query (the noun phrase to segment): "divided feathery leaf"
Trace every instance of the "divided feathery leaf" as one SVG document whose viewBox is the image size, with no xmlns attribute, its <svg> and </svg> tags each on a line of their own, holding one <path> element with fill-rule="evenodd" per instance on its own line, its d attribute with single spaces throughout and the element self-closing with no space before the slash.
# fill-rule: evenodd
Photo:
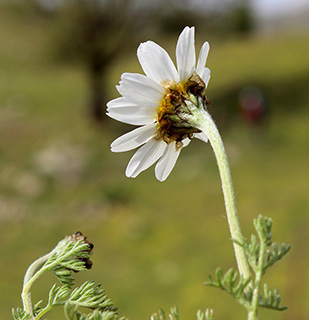
<svg viewBox="0 0 309 320">
<path fill-rule="evenodd" d="M 272 219 L 270 218 L 264 217 L 261 215 L 260 214 L 256 220 L 255 218 L 253 222 L 256 230 L 261 241 L 267 245 L 265 246 L 270 246 L 272 243 L 272 234 L 271 230 L 272 226 Z"/>
<path fill-rule="evenodd" d="M 169 319 L 170 320 L 179 320 L 179 311 L 177 306 L 175 306 L 170 309 L 171 312 L 168 317 Z"/>
<path fill-rule="evenodd" d="M 248 260 L 249 263 L 252 268 L 256 273 L 259 259 L 259 254 L 260 246 L 255 235 L 252 234 L 251 237 L 251 242 L 246 241 L 246 243 L 245 247 Z"/>
<path fill-rule="evenodd" d="M 93 309 L 98 309 L 101 311 L 116 311 L 116 309 L 113 305 L 112 301 L 105 295 L 105 291 L 100 288 L 101 284 L 96 284 L 92 281 L 88 281 L 79 287 L 73 290 L 68 301 L 68 302 L 76 305 L 81 307 L 85 307 Z"/>
<path fill-rule="evenodd" d="M 99 311 L 98 309 L 92 310 L 94 311 L 88 314 L 82 314 L 82 313 L 78 311 L 78 305 L 72 304 L 74 303 L 67 302 L 65 305 L 65 311 L 66 319 L 69 320 L 117 320 L 117 317 L 118 318 L 116 313 L 112 311 Z M 121 318 L 121 320 L 124 320 L 124 318 Z"/>
<path fill-rule="evenodd" d="M 31 318 L 30 314 L 26 313 L 25 311 L 18 307 L 19 308 L 14 309 L 13 307 L 12 311 L 13 319 L 16 320 L 27 320 L 31 319 Z"/>
<path fill-rule="evenodd" d="M 54 273 L 54 274 L 63 285 L 73 286 L 74 282 L 73 276 L 71 278 L 72 271 L 77 272 L 81 271 L 85 271 L 87 268 L 85 261 L 90 258 L 90 244 L 86 243 L 81 239 L 75 242 L 69 239 L 65 239 L 60 241 L 56 248 L 54 249 L 55 253 L 51 256 L 45 264 L 44 267 Z"/>
<path fill-rule="evenodd" d="M 62 285 L 63 285 L 71 287 L 74 285 L 74 278 L 70 275 L 72 275 L 72 271 L 67 269 L 64 267 L 60 265 L 58 265 L 49 269 L 55 275 Z"/>
<path fill-rule="evenodd" d="M 291 246 L 283 243 L 280 250 L 278 244 L 272 242 L 272 234 L 271 230 L 272 226 L 272 222 L 271 218 L 264 217 L 261 215 L 256 219 L 254 219 L 254 226 L 256 230 L 260 240 L 260 244 L 259 244 L 255 235 L 251 235 L 251 242 L 245 239 L 242 243 L 234 239 L 232 239 L 233 242 L 243 247 L 244 248 L 250 265 L 255 273 L 258 271 L 258 264 L 260 257 L 260 252 L 261 243 L 264 243 L 267 248 L 265 256 L 266 261 L 263 267 L 263 275 L 267 269 L 284 256 L 290 250 Z"/>
<path fill-rule="evenodd" d="M 89 258 L 94 245 L 80 232 L 76 232 L 60 241 L 54 249 L 49 253 L 32 263 L 26 272 L 22 296 L 24 302 L 26 297 L 30 296 L 32 283 L 38 279 L 42 274 L 48 270 L 55 274 L 63 286 L 53 285 L 49 293 L 47 305 L 43 308 L 40 301 L 33 308 L 31 301 L 28 300 L 24 311 L 19 308 L 12 310 L 14 320 L 23 320 L 34 319 L 40 319 L 49 311 L 54 307 L 66 304 L 65 300 L 72 294 L 68 301 L 71 306 L 67 314 L 72 314 L 74 319 L 79 320 L 82 314 L 77 310 L 80 306 L 89 308 L 94 310 L 98 308 L 98 311 L 89 313 L 84 319 L 99 319 L 111 319 L 117 317 L 112 302 L 106 296 L 100 286 L 91 282 L 87 282 L 72 292 L 71 287 L 74 283 L 74 279 L 72 276 L 72 271 L 77 272 L 86 270 L 91 268 L 92 264 Z"/>
<path fill-rule="evenodd" d="M 197 315 L 197 320 L 213 320 L 214 318 L 214 313 L 212 309 L 206 309 L 205 313 L 200 310 L 198 310 Z"/>
<path fill-rule="evenodd" d="M 166 315 L 164 311 L 165 310 L 159 309 L 158 313 L 154 313 L 150 318 L 150 320 L 167 320 Z"/>
<path fill-rule="evenodd" d="M 241 275 L 239 278 L 238 272 L 231 268 L 224 275 L 221 268 L 216 268 L 216 278 L 217 282 L 216 283 L 210 275 L 209 277 L 209 281 L 205 282 L 205 285 L 219 288 L 233 296 L 239 303 L 247 307 L 249 300 L 252 295 L 248 294 L 245 294 L 245 288 L 247 292 L 253 291 L 248 286 L 252 278 L 244 279 Z"/>
<path fill-rule="evenodd" d="M 251 236 L 251 242 L 245 239 L 240 241 L 233 239 L 233 242 L 243 247 L 246 253 L 247 258 L 255 276 L 251 287 L 245 289 L 240 280 L 240 287 L 235 289 L 235 276 L 230 270 L 223 276 L 222 270 L 217 270 L 216 273 L 217 282 L 214 282 L 210 276 L 210 281 L 206 284 L 218 287 L 231 294 L 237 299 L 242 294 L 237 289 L 244 290 L 243 294 L 245 302 L 252 308 L 251 304 L 255 301 L 259 306 L 276 310 L 285 310 L 288 308 L 279 306 L 281 298 L 276 288 L 272 293 L 266 283 L 264 286 L 264 296 L 260 293 L 256 296 L 256 290 L 259 290 L 261 278 L 268 268 L 283 257 L 290 250 L 291 246 L 283 243 L 279 249 L 278 244 L 272 242 L 272 219 L 259 215 L 258 219 L 254 219 L 254 226 L 258 235 L 258 238 L 254 235 Z M 239 298 L 237 301 L 246 306 Z M 258 300 L 254 299 L 254 295 L 259 298 Z M 252 288 L 255 288 L 254 292 Z"/>
<path fill-rule="evenodd" d="M 84 242 L 83 240 L 79 240 L 75 242 L 73 241 L 66 241 L 66 245 L 59 250 L 57 250 L 58 246 L 55 248 L 55 252 L 50 259 L 46 262 L 45 267 L 53 267 L 56 265 L 60 265 L 65 268 L 70 269 L 77 272 L 86 270 L 85 262 L 82 260 L 90 257 L 89 250 L 89 244 Z"/>
<path fill-rule="evenodd" d="M 263 267 L 263 273 L 265 273 L 267 269 L 289 252 L 290 248 L 291 250 L 291 245 L 287 245 L 284 243 L 281 244 L 281 250 L 279 250 L 279 246 L 275 243 L 273 243 L 272 246 L 272 251 L 271 249 L 267 249 L 266 254 L 266 262 Z"/>
<path fill-rule="evenodd" d="M 264 284 L 264 295 L 260 294 L 259 301 L 259 306 L 266 308 L 268 308 L 279 311 L 283 311 L 287 309 L 287 307 L 285 306 L 280 307 L 281 298 L 279 294 L 279 290 L 277 289 L 276 289 L 272 292 L 267 284 Z"/>
<path fill-rule="evenodd" d="M 167 317 L 166 314 L 161 308 L 158 312 L 159 313 L 154 313 L 150 318 L 150 320 L 179 320 L 179 311 L 177 307 L 176 306 L 170 309 L 171 312 Z"/>
<path fill-rule="evenodd" d="M 250 243 L 247 239 L 243 239 L 241 242 L 236 239 L 232 238 L 232 241 L 243 248 L 244 248 L 246 255 L 248 259 L 248 262 L 254 271 L 256 271 L 259 258 L 259 251 L 260 247 L 256 236 L 252 234 L 251 237 L 251 241 Z"/>
<path fill-rule="evenodd" d="M 69 296 L 71 291 L 69 286 L 57 286 L 54 284 L 49 293 L 48 304 L 50 306 L 57 306 L 55 305 L 63 304 L 63 301 L 60 300 L 63 300 Z M 60 303 L 61 301 L 62 303 Z"/>
<path fill-rule="evenodd" d="M 117 319 L 117 315 L 115 312 L 111 311 L 103 311 L 103 312 L 96 309 L 85 318 L 83 319 L 88 320 L 115 320 Z"/>
<path fill-rule="evenodd" d="M 34 308 L 34 315 L 36 315 L 36 319 L 41 319 L 44 314 L 45 314 L 54 307 L 57 306 L 64 305 L 65 301 L 61 301 L 68 297 L 71 291 L 69 286 L 62 286 L 58 287 L 54 284 L 49 293 L 49 296 L 47 305 L 43 308 L 40 307 L 41 301 L 37 303 L 35 307 Z"/>
<path fill-rule="evenodd" d="M 38 301 L 35 305 L 33 309 L 34 314 L 39 314 L 43 309 L 42 305 L 41 307 L 43 300 L 39 300 L 41 301 Z"/>
</svg>

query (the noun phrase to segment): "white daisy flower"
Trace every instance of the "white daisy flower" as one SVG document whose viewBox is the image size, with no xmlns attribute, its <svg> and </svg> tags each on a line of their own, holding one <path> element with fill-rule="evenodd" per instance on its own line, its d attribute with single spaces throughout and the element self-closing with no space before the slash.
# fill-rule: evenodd
<svg viewBox="0 0 309 320">
<path fill-rule="evenodd" d="M 126 176 L 134 178 L 140 173 L 148 168 L 158 161 L 155 168 L 155 175 L 158 180 L 163 181 L 167 178 L 174 166 L 183 147 L 187 146 L 193 137 L 208 142 L 207 135 L 189 123 L 182 115 L 190 112 L 190 103 L 196 105 L 198 100 L 203 102 L 204 107 L 209 104 L 205 94 L 205 90 L 210 78 L 210 70 L 205 67 L 207 57 L 209 50 L 209 45 L 206 41 L 200 50 L 199 57 L 196 64 L 194 36 L 194 27 L 185 27 L 179 37 L 176 48 L 177 69 L 166 51 L 156 43 L 149 41 L 140 44 L 137 51 L 137 57 L 145 74 L 127 73 L 122 74 L 117 90 L 123 96 L 110 101 L 107 105 L 107 114 L 112 118 L 125 123 L 140 126 L 116 139 L 111 145 L 111 151 L 116 152 L 124 152 L 140 147 L 130 160 L 126 169 Z"/>
</svg>

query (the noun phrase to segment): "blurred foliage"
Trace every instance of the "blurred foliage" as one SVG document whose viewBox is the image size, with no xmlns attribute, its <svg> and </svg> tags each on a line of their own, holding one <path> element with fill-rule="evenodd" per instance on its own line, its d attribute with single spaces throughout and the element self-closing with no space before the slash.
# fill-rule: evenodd
<svg viewBox="0 0 309 320">
<path fill-rule="evenodd" d="M 242 2 L 231 11 L 230 15 L 231 23 L 230 21 L 231 29 L 235 32 L 241 34 L 250 34 L 254 29 L 254 18 L 252 12 L 251 14 L 250 6 L 249 2 L 247 0 L 243 0 Z"/>
<path fill-rule="evenodd" d="M 227 37 L 234 34 L 249 34 L 254 31 L 255 25 L 255 20 L 251 10 L 250 2 L 248 0 L 220 1 L 209 1 L 194 5 L 192 2 L 190 6 L 187 0 L 166 0 L 163 5 L 163 9 L 159 17 L 159 27 L 161 32 L 175 34 L 179 33 L 185 25 L 194 25 L 199 30 L 203 32 L 209 32 L 221 37 Z"/>
<path fill-rule="evenodd" d="M 141 28 L 143 24 L 149 17 L 149 11 L 133 8 L 135 0 L 65 0 L 58 8 L 54 9 L 51 15 L 53 17 L 52 21 L 56 27 L 53 40 L 56 47 L 58 57 L 64 60 L 69 61 L 73 59 L 80 61 L 85 67 L 88 74 L 89 82 L 89 88 L 91 93 L 90 114 L 95 120 L 101 120 L 105 118 L 104 107 L 107 101 L 105 86 L 105 81 L 107 81 L 108 69 L 120 56 L 125 54 L 129 48 L 136 47 L 138 42 Z"/>
<path fill-rule="evenodd" d="M 4 1 L 2 5 L 24 18 L 45 21 L 49 29 L 48 34 L 50 51 L 61 61 L 72 63 L 73 61 L 81 63 L 85 69 L 88 83 L 89 93 L 88 113 L 94 119 L 100 121 L 105 119 L 104 106 L 108 100 L 106 86 L 109 70 L 115 63 L 120 56 L 124 56 L 130 50 L 137 47 L 140 41 L 155 32 L 170 32 L 175 35 L 186 25 L 194 25 L 201 31 L 206 30 L 227 35 L 233 33 L 249 33 L 252 29 L 253 25 L 249 7 L 245 2 L 235 7 L 228 6 L 225 10 L 219 11 L 215 8 L 206 6 L 201 10 L 196 10 L 193 6 L 189 11 L 186 1 L 158 0 L 151 2 L 142 2 L 138 0 L 33 0 L 27 1 L 20 0 Z"/>
<path fill-rule="evenodd" d="M 28 4 L 16 1 L 12 8 L 20 9 L 24 7 L 30 10 L 46 22 L 51 30 L 50 33 L 50 46 L 52 50 L 57 58 L 68 63 L 73 61 L 81 63 L 86 71 L 90 93 L 89 114 L 96 120 L 102 120 L 105 118 L 104 107 L 108 99 L 106 95 L 106 83 L 108 75 L 108 70 L 111 66 L 118 59 L 120 55 L 125 55 L 128 49 L 136 48 L 141 39 L 142 31 L 153 27 L 154 19 L 156 12 L 153 8 L 143 7 L 139 7 L 136 0 L 77 0 L 49 1 L 29 0 Z"/>
</svg>

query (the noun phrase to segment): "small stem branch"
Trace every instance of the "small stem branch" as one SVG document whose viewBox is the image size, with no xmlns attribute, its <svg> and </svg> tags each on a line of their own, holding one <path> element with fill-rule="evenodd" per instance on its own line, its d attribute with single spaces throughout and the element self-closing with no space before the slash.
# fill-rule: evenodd
<svg viewBox="0 0 309 320">
<path fill-rule="evenodd" d="M 250 311 L 249 310 L 248 316 L 248 320 L 258 320 L 256 312 Z"/>
<path fill-rule="evenodd" d="M 24 311 L 25 311 L 29 314 L 33 320 L 34 318 L 31 297 L 31 287 L 35 280 L 36 280 L 40 277 L 42 273 L 46 271 L 43 267 L 43 270 L 42 267 L 54 252 L 55 251 L 53 251 L 48 254 L 38 259 L 30 265 L 25 275 L 24 280 L 23 286 L 22 295 L 21 294 L 23 305 Z"/>
<path fill-rule="evenodd" d="M 208 112 L 203 109 L 199 108 L 191 110 L 192 116 L 187 117 L 189 121 L 206 134 L 214 151 L 219 169 L 221 179 L 228 222 L 232 238 L 241 242 L 244 240 L 242 235 L 238 217 L 231 174 L 227 156 L 225 150 L 221 137 L 215 124 Z M 250 277 L 250 272 L 249 267 L 244 249 L 236 243 L 233 243 L 235 254 L 240 275 L 241 275 L 246 279 Z"/>
<path fill-rule="evenodd" d="M 46 307 L 41 311 L 40 312 L 34 319 L 34 320 L 38 320 L 42 318 L 43 316 L 44 315 L 49 311 L 51 310 L 53 306 L 51 305 L 49 305 Z"/>
<path fill-rule="evenodd" d="M 259 257 L 256 274 L 254 283 L 253 298 L 252 296 L 251 308 L 248 314 L 248 320 L 257 320 L 258 318 L 257 313 L 259 298 L 259 294 L 261 281 L 263 273 L 264 257 L 266 249 L 266 245 L 264 240 L 259 233 L 260 245 L 259 253 Z"/>
</svg>

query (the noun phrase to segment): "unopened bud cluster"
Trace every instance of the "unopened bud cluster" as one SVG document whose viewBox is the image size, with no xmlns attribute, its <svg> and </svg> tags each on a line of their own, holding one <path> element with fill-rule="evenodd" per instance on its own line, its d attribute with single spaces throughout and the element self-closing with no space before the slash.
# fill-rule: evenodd
<svg viewBox="0 0 309 320">
<path fill-rule="evenodd" d="M 82 242 L 88 244 L 88 249 L 86 250 L 85 251 L 90 255 L 92 252 L 94 246 L 93 243 L 91 243 L 85 235 L 84 237 L 82 233 L 78 231 L 78 232 L 66 237 L 66 240 L 77 242 L 77 241 L 82 240 Z M 90 259 L 85 257 L 86 258 L 79 258 L 81 261 L 85 263 L 86 270 L 87 269 L 91 269 L 93 263 L 92 262 Z"/>
</svg>

